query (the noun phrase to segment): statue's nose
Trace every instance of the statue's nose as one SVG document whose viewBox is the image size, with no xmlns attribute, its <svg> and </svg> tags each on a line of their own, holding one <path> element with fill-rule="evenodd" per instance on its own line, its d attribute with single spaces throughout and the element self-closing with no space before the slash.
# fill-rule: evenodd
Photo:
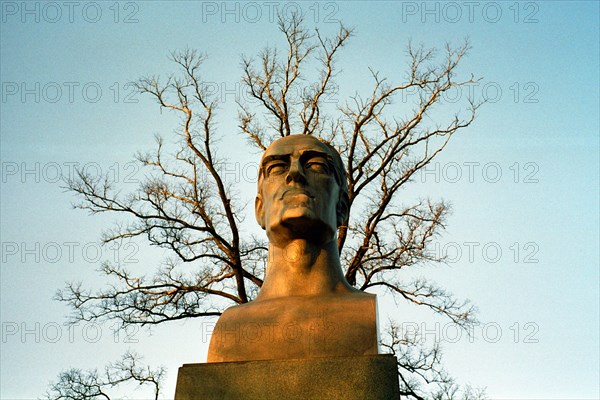
<svg viewBox="0 0 600 400">
<path fill-rule="evenodd" d="M 293 181 L 302 183 L 306 183 L 306 179 L 303 168 L 299 160 L 291 160 L 288 172 L 286 178 L 286 183 L 289 183 Z"/>
</svg>

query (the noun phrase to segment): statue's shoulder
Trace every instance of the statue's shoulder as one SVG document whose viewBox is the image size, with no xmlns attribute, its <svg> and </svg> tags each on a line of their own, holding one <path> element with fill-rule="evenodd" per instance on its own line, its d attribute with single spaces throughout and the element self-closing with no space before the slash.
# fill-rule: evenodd
<svg viewBox="0 0 600 400">
<path fill-rule="evenodd" d="M 258 313 L 260 313 L 261 306 L 260 302 L 252 301 L 251 302 L 235 305 L 228 308 L 222 313 L 217 322 L 217 328 L 224 325 L 228 325 L 232 323 L 237 323 L 244 322 Z"/>
<path fill-rule="evenodd" d="M 237 314 L 246 308 L 245 306 L 249 303 L 242 303 L 244 304 L 239 304 L 231 306 L 225 309 L 219 318 L 219 320 L 226 319 L 231 317 Z"/>
<path fill-rule="evenodd" d="M 376 298 L 377 295 L 375 294 L 362 291 L 363 290 L 353 288 L 354 290 L 348 294 L 346 295 L 350 296 L 354 296 L 358 298 Z"/>
</svg>

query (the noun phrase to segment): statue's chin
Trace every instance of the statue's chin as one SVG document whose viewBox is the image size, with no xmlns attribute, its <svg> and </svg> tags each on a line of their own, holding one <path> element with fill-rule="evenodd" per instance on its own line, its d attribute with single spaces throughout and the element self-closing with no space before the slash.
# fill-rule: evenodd
<svg viewBox="0 0 600 400">
<path fill-rule="evenodd" d="M 282 235 L 288 239 L 299 238 L 320 242 L 329 242 L 335 235 L 335 231 L 326 222 L 321 219 L 317 218 L 310 208 L 301 206 L 288 208 L 283 214 L 278 224 L 271 225 L 271 231 L 277 236 Z M 269 238 L 272 240 L 276 238 Z"/>
</svg>

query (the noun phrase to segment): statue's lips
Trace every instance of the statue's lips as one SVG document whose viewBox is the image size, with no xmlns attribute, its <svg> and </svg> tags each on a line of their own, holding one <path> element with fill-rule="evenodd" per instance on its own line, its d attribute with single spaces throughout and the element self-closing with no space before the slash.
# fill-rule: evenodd
<svg viewBox="0 0 600 400">
<path fill-rule="evenodd" d="M 291 189 L 286 189 L 282 194 L 280 198 L 280 200 L 281 200 L 287 197 L 306 197 L 314 200 L 314 196 L 307 192 L 303 190 L 294 188 L 289 188 Z"/>
</svg>

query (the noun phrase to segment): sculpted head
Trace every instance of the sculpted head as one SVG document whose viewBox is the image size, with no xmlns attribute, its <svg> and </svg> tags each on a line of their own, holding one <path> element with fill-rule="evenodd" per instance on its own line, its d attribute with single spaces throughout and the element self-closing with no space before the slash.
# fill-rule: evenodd
<svg viewBox="0 0 600 400">
<path fill-rule="evenodd" d="M 337 228 L 347 222 L 349 201 L 345 170 L 339 154 L 333 147 L 310 135 L 289 135 L 275 141 L 266 149 L 260 162 L 258 182 L 258 192 L 255 204 L 256 217 L 258 222 L 266 231 L 270 241 L 275 243 L 296 238 L 304 238 L 324 243 L 335 239 Z"/>
</svg>

